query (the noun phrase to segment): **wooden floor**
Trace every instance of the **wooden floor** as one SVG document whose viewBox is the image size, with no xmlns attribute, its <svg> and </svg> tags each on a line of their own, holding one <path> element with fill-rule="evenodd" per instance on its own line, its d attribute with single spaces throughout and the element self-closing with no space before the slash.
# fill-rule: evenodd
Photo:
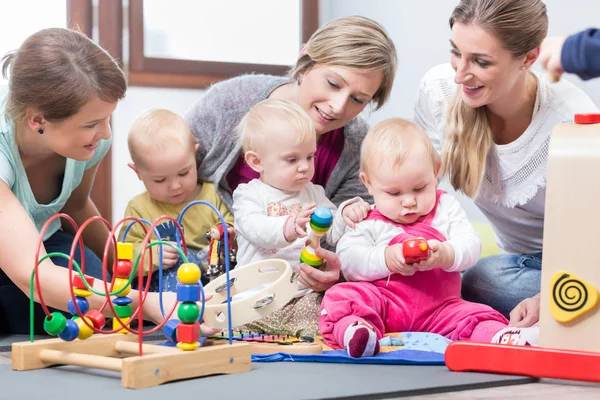
<svg viewBox="0 0 600 400">
<path fill-rule="evenodd" d="M 579 382 L 571 382 L 552 380 L 542 380 L 541 382 L 529 384 L 508 386 L 486 389 L 482 389 L 420 396 L 404 397 L 402 399 L 434 400 L 443 399 L 454 399 L 469 400 L 473 399 L 498 400 L 542 399 L 547 400 L 560 400 L 575 399 L 579 400 L 600 399 L 600 384 L 595 384 Z M 0 353 L 0 364 L 11 364 L 11 356 L 10 352 Z"/>
</svg>

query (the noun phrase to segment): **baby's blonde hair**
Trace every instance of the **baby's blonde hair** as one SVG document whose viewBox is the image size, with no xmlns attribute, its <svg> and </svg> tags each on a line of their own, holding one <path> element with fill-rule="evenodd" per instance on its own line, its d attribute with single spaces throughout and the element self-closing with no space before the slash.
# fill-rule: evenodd
<svg viewBox="0 0 600 400">
<path fill-rule="evenodd" d="M 158 150 L 164 150 L 172 146 L 188 146 L 193 152 L 196 141 L 187 122 L 179 115 L 169 110 L 163 109 L 153 109 L 143 113 L 135 120 L 130 128 L 128 135 L 128 147 L 132 161 L 136 164 L 140 163 L 142 158 L 141 155 L 151 149 Z"/>
<path fill-rule="evenodd" d="M 427 134 L 417 125 L 409 121 L 398 118 L 391 118 L 380 122 L 371 128 L 363 141 L 361 148 L 360 165 L 361 171 L 368 174 L 369 168 L 377 169 L 383 162 L 390 162 L 393 167 L 400 166 L 411 150 L 413 145 L 417 142 L 423 143 L 426 147 L 430 156 L 430 158 L 435 170 L 440 164 L 440 158 Z"/>
<path fill-rule="evenodd" d="M 244 152 L 256 150 L 258 145 L 261 145 L 267 142 L 269 134 L 276 133 L 278 130 L 291 128 L 295 129 L 298 135 L 297 142 L 302 142 L 306 137 L 311 135 L 316 138 L 316 131 L 313 122 L 303 109 L 294 102 L 286 100 L 270 99 L 266 99 L 254 105 L 242 119 L 237 127 L 237 136 Z"/>
</svg>

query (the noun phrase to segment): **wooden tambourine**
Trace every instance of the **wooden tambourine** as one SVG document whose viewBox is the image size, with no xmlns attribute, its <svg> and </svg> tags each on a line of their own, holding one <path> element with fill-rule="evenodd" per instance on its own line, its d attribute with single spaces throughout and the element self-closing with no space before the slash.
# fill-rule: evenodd
<svg viewBox="0 0 600 400">
<path fill-rule="evenodd" d="M 290 301 L 297 292 L 298 288 L 297 276 L 293 271 L 289 263 L 282 259 L 269 259 L 245 265 L 230 271 L 231 318 L 232 327 L 243 325 L 267 316 L 273 312 L 281 308 Z M 227 284 L 226 275 L 223 274 L 208 284 L 204 289 L 206 297 L 213 296 L 210 300 L 206 301 L 203 319 L 208 325 L 214 328 L 224 329 L 228 327 L 227 296 Z"/>
</svg>

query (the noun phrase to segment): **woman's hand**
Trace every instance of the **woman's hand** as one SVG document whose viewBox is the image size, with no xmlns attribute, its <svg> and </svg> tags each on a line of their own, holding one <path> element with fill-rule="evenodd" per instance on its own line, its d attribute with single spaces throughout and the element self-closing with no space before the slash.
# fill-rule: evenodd
<svg viewBox="0 0 600 400">
<path fill-rule="evenodd" d="M 325 291 L 339 281 L 340 277 L 341 263 L 336 254 L 320 247 L 315 250 L 315 254 L 323 258 L 324 262 L 323 266 L 319 269 L 302 263 L 298 267 L 300 271 L 299 282 L 303 283 L 306 287 L 318 292 Z"/>
<path fill-rule="evenodd" d="M 533 297 L 525 299 L 518 304 L 510 313 L 510 320 L 509 325 L 516 327 L 530 327 L 539 322 L 540 304 L 540 294 Z"/>
</svg>

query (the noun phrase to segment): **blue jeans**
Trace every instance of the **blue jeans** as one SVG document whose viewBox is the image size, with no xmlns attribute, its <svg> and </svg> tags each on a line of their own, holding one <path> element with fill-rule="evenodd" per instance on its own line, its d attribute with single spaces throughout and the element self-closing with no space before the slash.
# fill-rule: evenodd
<svg viewBox="0 0 600 400">
<path fill-rule="evenodd" d="M 18 288 L 8 277 L 3 270 L 0 270 L 0 333 L 21 334 L 29 334 L 29 297 Z M 47 253 L 58 252 L 69 255 L 73 240 L 73 235 L 59 230 L 43 243 Z M 85 274 L 98 279 L 102 279 L 102 262 L 87 246 L 85 249 Z M 36 334 L 46 334 L 43 328 L 43 322 L 45 314 L 39 304 L 35 302 L 34 313 L 34 318 L 35 322 L 34 329 Z M 68 267 L 68 260 L 61 257 L 52 257 L 51 260 L 57 265 L 66 268 Z M 74 257 L 77 262 L 81 267 L 81 260 L 79 246 Z M 30 262 L 33 257 L 29 255 L 25 257 L 23 262 Z M 70 313 L 64 312 L 66 316 L 70 317 Z M 51 312 L 58 311 L 54 309 L 50 309 Z M 67 303 L 63 307 L 67 309 Z"/>
<path fill-rule="evenodd" d="M 508 318 L 509 314 L 522 300 L 536 295 L 540 292 L 541 280 L 541 272 L 542 252 L 519 255 L 496 255 L 483 258 L 472 268 L 463 273 L 462 282 L 462 295 L 465 300 L 486 304 L 500 312 Z"/>
</svg>

